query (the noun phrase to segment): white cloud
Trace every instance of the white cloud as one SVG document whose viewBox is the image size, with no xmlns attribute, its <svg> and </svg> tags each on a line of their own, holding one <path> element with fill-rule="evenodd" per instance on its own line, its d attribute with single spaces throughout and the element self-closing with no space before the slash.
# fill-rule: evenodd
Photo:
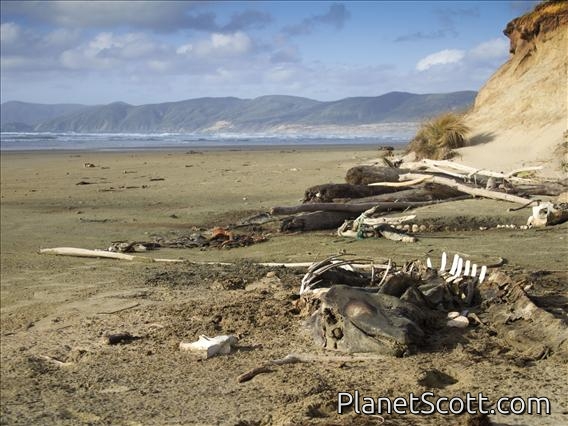
<svg viewBox="0 0 568 426">
<path fill-rule="evenodd" d="M 43 39 L 47 45 L 51 46 L 55 48 L 68 48 L 72 46 L 78 42 L 80 38 L 80 32 L 77 30 L 72 30 L 60 28 L 53 31 L 43 36 Z"/>
<path fill-rule="evenodd" d="M 5 44 L 10 44 L 16 42 L 20 38 L 21 32 L 21 28 L 16 24 L 12 22 L 9 22 L 0 24 L 0 37 L 2 44 L 7 43 Z"/>
<path fill-rule="evenodd" d="M 7 22 L 0 25 L 0 35 L 3 53 L 7 51 L 21 55 L 32 54 L 35 58 L 39 54 L 45 54 L 52 53 L 57 50 L 69 48 L 78 42 L 80 34 L 78 30 L 72 30 L 59 28 L 47 33 L 40 33 L 27 28 L 23 28 L 17 24 L 12 22 Z"/>
<path fill-rule="evenodd" d="M 417 63 L 416 68 L 419 71 L 425 71 L 429 69 L 434 66 L 439 65 L 451 64 L 460 62 L 465 56 L 465 51 L 456 49 L 446 49 L 441 51 L 431 54 L 423 58 Z"/>
<path fill-rule="evenodd" d="M 484 60 L 489 59 L 506 58 L 509 52 L 509 42 L 504 38 L 497 38 L 482 43 L 478 45 L 472 49 L 468 52 L 468 56 L 474 59 Z"/>
<path fill-rule="evenodd" d="M 115 35 L 109 32 L 104 32 L 98 34 L 90 41 L 75 48 L 64 51 L 61 55 L 61 61 L 64 67 L 72 69 L 103 69 L 112 67 L 130 61 L 152 57 L 160 54 L 166 48 L 157 44 L 142 33 L 129 33 L 121 35 Z"/>
<path fill-rule="evenodd" d="M 480 68 L 482 65 L 496 67 L 506 59 L 508 54 L 509 44 L 505 38 L 496 38 L 480 43 L 468 51 L 456 49 L 447 49 L 434 53 L 423 58 L 416 64 L 416 70 L 421 72 L 426 71 L 436 66 L 443 65 L 463 65 L 470 69 Z"/>
<path fill-rule="evenodd" d="M 264 28 L 272 19 L 270 14 L 255 10 L 246 10 L 233 14 L 225 25 L 217 23 L 218 17 L 216 13 L 208 11 L 209 6 L 208 2 L 196 1 L 121 1 L 117 0 L 97 1 L 1 1 L 2 16 L 15 16 L 24 17 L 27 22 L 36 23 L 44 23 L 71 28 L 79 28 L 112 29 L 116 26 L 156 31 L 162 33 L 171 33 L 183 29 L 189 29 L 212 32 L 233 32 L 251 28 Z"/>
<path fill-rule="evenodd" d="M 191 53 L 193 50 L 193 45 L 190 43 L 180 46 L 176 49 L 176 53 L 179 55 L 185 55 Z"/>
<path fill-rule="evenodd" d="M 195 54 L 202 57 L 215 56 L 236 56 L 246 54 L 252 49 L 253 43 L 249 36 L 242 32 L 235 32 L 237 33 L 229 34 L 215 33 L 211 34 L 209 39 L 199 41 L 193 44 L 186 44 L 179 47 L 176 51 L 180 54 Z"/>
<path fill-rule="evenodd" d="M 299 77 L 296 70 L 298 69 L 284 66 L 278 66 L 271 69 L 266 72 L 266 78 L 268 81 L 278 83 L 291 82 L 298 79 Z"/>
<path fill-rule="evenodd" d="M 221 34 L 217 33 L 212 35 L 212 46 L 216 49 L 234 49 L 240 52 L 245 52 L 249 49 L 251 45 L 251 41 L 249 37 L 245 34 L 241 32 L 237 32 L 236 34 L 230 35 Z"/>
<path fill-rule="evenodd" d="M 152 70 L 159 72 L 163 72 L 167 71 L 171 68 L 171 64 L 170 63 L 166 61 L 155 60 L 151 60 L 147 62 L 147 66 Z"/>
</svg>

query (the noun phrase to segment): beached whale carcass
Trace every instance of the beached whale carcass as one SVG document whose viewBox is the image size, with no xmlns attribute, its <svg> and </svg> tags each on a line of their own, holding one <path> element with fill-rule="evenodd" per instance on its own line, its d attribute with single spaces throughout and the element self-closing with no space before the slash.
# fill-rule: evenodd
<svg viewBox="0 0 568 426">
<path fill-rule="evenodd" d="M 354 268 L 349 262 L 331 258 L 312 266 L 302 281 L 301 296 L 311 315 L 306 323 L 317 344 L 325 348 L 351 353 L 371 352 L 403 356 L 417 351 L 423 343 L 428 325 L 437 319 L 446 318 L 447 312 L 463 308 L 474 300 L 476 291 L 475 284 L 484 279 L 486 268 L 479 268 L 455 255 L 451 270 L 446 271 L 446 258 L 444 254 L 440 270 L 434 270 L 429 259 L 426 266 L 419 262 L 413 262 L 397 269 L 389 263 L 385 268 L 383 277 L 378 284 L 374 282 L 377 275 L 374 270 L 366 274 Z M 368 286 L 362 284 L 366 275 Z"/>
</svg>

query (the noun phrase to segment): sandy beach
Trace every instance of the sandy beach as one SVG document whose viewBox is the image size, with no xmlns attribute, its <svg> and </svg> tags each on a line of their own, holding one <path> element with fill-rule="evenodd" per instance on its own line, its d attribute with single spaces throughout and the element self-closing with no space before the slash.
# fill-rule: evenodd
<svg viewBox="0 0 568 426">
<path fill-rule="evenodd" d="M 510 203 L 485 200 L 470 200 L 421 208 L 415 213 L 424 220 L 444 224 L 442 231 L 419 234 L 417 244 L 404 244 L 382 239 L 358 241 L 338 238 L 332 231 L 285 235 L 268 226 L 262 231 L 268 240 L 251 246 L 231 249 L 161 249 L 150 254 L 155 257 L 236 263 L 231 267 L 148 263 L 38 255 L 39 248 L 56 247 L 107 248 L 113 240 L 144 241 L 153 236 L 172 237 L 236 223 L 240 219 L 276 206 L 298 204 L 306 187 L 329 182 L 342 182 L 349 167 L 376 159 L 376 147 L 345 147 L 301 148 L 258 150 L 95 152 L 1 152 L 1 424 L 228 424 L 232 425 L 305 424 L 380 424 L 377 417 L 337 413 L 337 392 L 357 390 L 370 396 L 402 396 L 427 390 L 447 396 L 481 392 L 493 399 L 506 395 L 547 396 L 552 402 L 552 415 L 534 419 L 524 416 L 490 416 L 496 424 L 560 424 L 568 420 L 566 365 L 554 357 L 540 360 L 508 351 L 499 336 L 482 327 L 449 331 L 417 355 L 354 363 L 315 362 L 281 366 L 246 383 L 237 383 L 237 376 L 263 363 L 295 352 L 325 354 L 302 328 L 303 318 L 293 303 L 303 271 L 255 266 L 250 261 L 307 262 L 344 252 L 381 261 L 390 258 L 400 264 L 413 259 L 438 258 L 443 251 L 465 254 L 482 264 L 507 259 L 501 269 L 532 285 L 530 292 L 550 311 L 566 309 L 568 244 L 568 224 L 539 230 L 501 229 L 479 230 L 479 222 L 523 225 L 530 211 L 507 212 Z M 200 335 L 230 334 L 240 336 L 238 352 L 202 361 L 178 350 L 179 341 L 194 341 Z M 479 424 L 466 416 L 392 416 L 384 418 L 386 424 L 399 425 Z M 104 334 L 126 332 L 139 338 L 127 345 L 104 345 Z M 432 370 L 444 372 L 452 380 L 428 382 L 422 379 Z"/>
</svg>

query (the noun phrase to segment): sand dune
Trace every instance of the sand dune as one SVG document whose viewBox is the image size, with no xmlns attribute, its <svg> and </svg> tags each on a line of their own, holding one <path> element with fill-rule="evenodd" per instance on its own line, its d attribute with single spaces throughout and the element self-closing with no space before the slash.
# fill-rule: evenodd
<svg viewBox="0 0 568 426">
<path fill-rule="evenodd" d="M 545 173 L 549 175 L 561 175 L 560 163 L 562 159 L 568 160 L 567 154 L 561 151 L 561 144 L 567 141 L 568 113 L 568 3 L 560 4 L 549 4 L 511 22 L 504 31 L 511 41 L 511 57 L 490 79 L 479 92 L 473 109 L 467 116 L 467 123 L 473 130 L 471 136 L 473 145 L 459 150 L 460 161 L 472 166 L 503 170 L 529 165 L 545 165 Z"/>
</svg>

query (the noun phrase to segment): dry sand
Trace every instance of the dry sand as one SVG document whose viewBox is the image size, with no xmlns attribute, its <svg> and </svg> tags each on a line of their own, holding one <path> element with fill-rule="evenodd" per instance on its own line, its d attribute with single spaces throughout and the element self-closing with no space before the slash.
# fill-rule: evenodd
<svg viewBox="0 0 568 426">
<path fill-rule="evenodd" d="M 429 256 L 436 259 L 442 251 L 460 252 L 482 263 L 504 257 L 509 261 L 502 269 L 533 284 L 531 296 L 547 309 L 559 315 L 567 308 L 567 224 L 544 230 L 447 231 L 421 235 L 416 245 L 382 240 L 353 241 L 340 239 L 328 232 L 294 235 L 271 234 L 267 242 L 233 250 L 165 249 L 151 254 L 161 257 L 240 262 L 235 267 L 206 267 L 137 263 L 37 255 L 38 248 L 60 246 L 105 248 L 114 240 L 147 240 L 151 234 L 175 236 L 197 227 L 222 226 L 275 205 L 298 203 L 306 187 L 327 182 L 341 182 L 348 167 L 370 160 L 377 153 L 372 150 L 331 148 L 316 150 L 275 150 L 215 152 L 27 153 L 1 153 L 1 424 L 255 424 L 379 424 L 379 418 L 336 414 L 337 392 L 359 390 L 363 395 L 396 397 L 430 390 L 445 397 L 480 391 L 493 400 L 503 395 L 546 396 L 552 399 L 552 415 L 535 418 L 525 416 L 491 417 L 498 424 L 568 424 L 566 365 L 553 357 L 541 360 L 510 350 L 498 334 L 481 327 L 464 330 L 440 330 L 422 353 L 406 358 L 388 358 L 358 363 L 317 363 L 282 366 L 239 385 L 236 376 L 267 361 L 295 352 L 323 354 L 302 328 L 302 317 L 292 304 L 302 272 L 257 267 L 241 260 L 310 261 L 341 251 L 399 262 Z M 529 212 L 506 213 L 507 203 L 473 200 L 420 209 L 419 216 L 438 224 L 442 215 L 450 228 L 476 227 L 480 214 L 489 223 L 524 223 Z M 216 335 L 234 332 L 241 338 L 238 352 L 203 362 L 177 350 L 179 342 L 195 340 L 200 334 Z M 466 417 L 438 416 L 385 416 L 386 424 L 465 424 Z M 103 334 L 122 330 L 142 338 L 127 345 L 105 346 Z M 447 374 L 452 380 L 420 380 L 432 376 L 433 369 Z M 276 271 L 276 278 L 264 278 L 269 271 Z M 85 161 L 97 165 L 93 168 L 84 168 Z"/>
</svg>

